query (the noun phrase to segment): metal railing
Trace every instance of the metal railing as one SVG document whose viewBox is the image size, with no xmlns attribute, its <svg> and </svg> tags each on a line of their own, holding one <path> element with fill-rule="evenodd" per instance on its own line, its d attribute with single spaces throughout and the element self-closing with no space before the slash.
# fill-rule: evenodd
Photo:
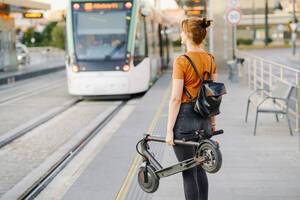
<svg viewBox="0 0 300 200">
<path fill-rule="evenodd" d="M 242 51 L 237 51 L 237 57 L 245 58 L 244 68 L 240 69 L 240 75 L 246 76 L 249 88 L 255 89 L 260 88 L 264 89 L 269 92 L 275 82 L 280 81 L 287 83 L 294 86 L 296 88 L 293 92 L 291 98 L 289 113 L 295 118 L 296 122 L 296 131 L 300 131 L 300 70 L 265 59 Z M 264 92 L 260 93 L 263 97 Z M 280 106 L 284 106 L 281 103 Z"/>
</svg>

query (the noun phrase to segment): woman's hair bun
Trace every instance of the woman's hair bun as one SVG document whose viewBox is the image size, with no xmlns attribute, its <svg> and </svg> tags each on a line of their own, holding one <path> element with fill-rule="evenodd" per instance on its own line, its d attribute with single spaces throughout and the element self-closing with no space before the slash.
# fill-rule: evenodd
<svg viewBox="0 0 300 200">
<path fill-rule="evenodd" d="M 204 17 L 202 20 L 201 26 L 202 28 L 206 28 L 210 26 L 212 21 L 213 20 L 208 20 Z"/>
</svg>

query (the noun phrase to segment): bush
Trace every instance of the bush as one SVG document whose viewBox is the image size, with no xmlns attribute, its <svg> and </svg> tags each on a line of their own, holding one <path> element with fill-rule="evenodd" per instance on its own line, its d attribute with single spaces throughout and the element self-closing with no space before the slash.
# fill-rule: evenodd
<svg viewBox="0 0 300 200">
<path fill-rule="evenodd" d="M 289 39 L 284 39 L 284 44 L 288 45 L 289 43 Z"/>
<path fill-rule="evenodd" d="M 25 30 L 24 35 L 21 41 L 24 44 L 29 47 L 32 47 L 41 46 L 42 44 L 43 37 L 42 37 L 41 33 L 34 31 L 34 29 L 33 28 L 29 28 Z M 35 43 L 33 43 L 31 42 L 31 38 L 34 38 L 35 39 Z"/>
<path fill-rule="evenodd" d="M 172 44 L 174 47 L 175 47 L 181 46 L 181 37 L 178 37 L 177 40 L 173 41 Z"/>
<path fill-rule="evenodd" d="M 273 39 L 272 38 L 268 38 L 268 43 L 274 42 L 273 41 Z"/>
<path fill-rule="evenodd" d="M 253 39 L 248 38 L 250 39 L 238 38 L 237 41 L 237 45 L 252 45 L 253 43 Z"/>
<path fill-rule="evenodd" d="M 56 27 L 57 23 L 58 22 L 50 22 L 50 24 L 49 22 L 43 30 L 42 33 L 43 39 L 43 43 L 42 41 L 43 46 L 49 46 L 51 42 L 52 38 L 52 35 L 51 34 L 54 28 Z"/>
<path fill-rule="evenodd" d="M 61 49 L 65 49 L 65 39 L 64 26 L 55 26 L 52 31 L 51 33 L 52 39 L 51 46 L 53 46 Z"/>
</svg>

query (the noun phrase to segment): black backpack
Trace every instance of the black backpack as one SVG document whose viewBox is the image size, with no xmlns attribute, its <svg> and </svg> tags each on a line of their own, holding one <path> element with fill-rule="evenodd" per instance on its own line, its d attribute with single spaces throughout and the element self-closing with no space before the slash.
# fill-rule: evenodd
<svg viewBox="0 0 300 200">
<path fill-rule="evenodd" d="M 226 89 L 224 83 L 214 82 L 213 81 L 211 77 L 212 75 L 212 57 L 210 54 L 211 60 L 211 67 L 210 72 L 207 72 L 207 71 L 203 73 L 203 80 L 199 73 L 197 69 L 191 59 L 186 55 L 183 56 L 186 57 L 193 67 L 198 76 L 201 80 L 202 82 L 202 86 L 201 86 L 197 96 L 194 100 L 184 86 L 184 91 L 188 97 L 194 105 L 194 110 L 199 114 L 201 118 L 206 118 L 214 116 L 219 114 L 220 112 L 219 108 L 222 100 L 222 95 L 227 94 Z M 205 80 L 204 81 L 206 74 L 209 79 Z"/>
</svg>

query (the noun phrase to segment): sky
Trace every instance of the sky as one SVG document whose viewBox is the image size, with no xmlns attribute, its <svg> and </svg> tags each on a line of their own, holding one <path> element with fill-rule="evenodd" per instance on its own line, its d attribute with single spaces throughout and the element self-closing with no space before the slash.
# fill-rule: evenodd
<svg viewBox="0 0 300 200">
<path fill-rule="evenodd" d="M 35 0 L 41 2 L 50 3 L 51 5 L 51 10 L 59 10 L 67 8 L 66 7 L 66 3 L 67 5 L 68 0 Z M 177 6 L 174 0 L 160 0 L 161 4 L 161 9 L 173 9 L 177 8 Z"/>
</svg>

